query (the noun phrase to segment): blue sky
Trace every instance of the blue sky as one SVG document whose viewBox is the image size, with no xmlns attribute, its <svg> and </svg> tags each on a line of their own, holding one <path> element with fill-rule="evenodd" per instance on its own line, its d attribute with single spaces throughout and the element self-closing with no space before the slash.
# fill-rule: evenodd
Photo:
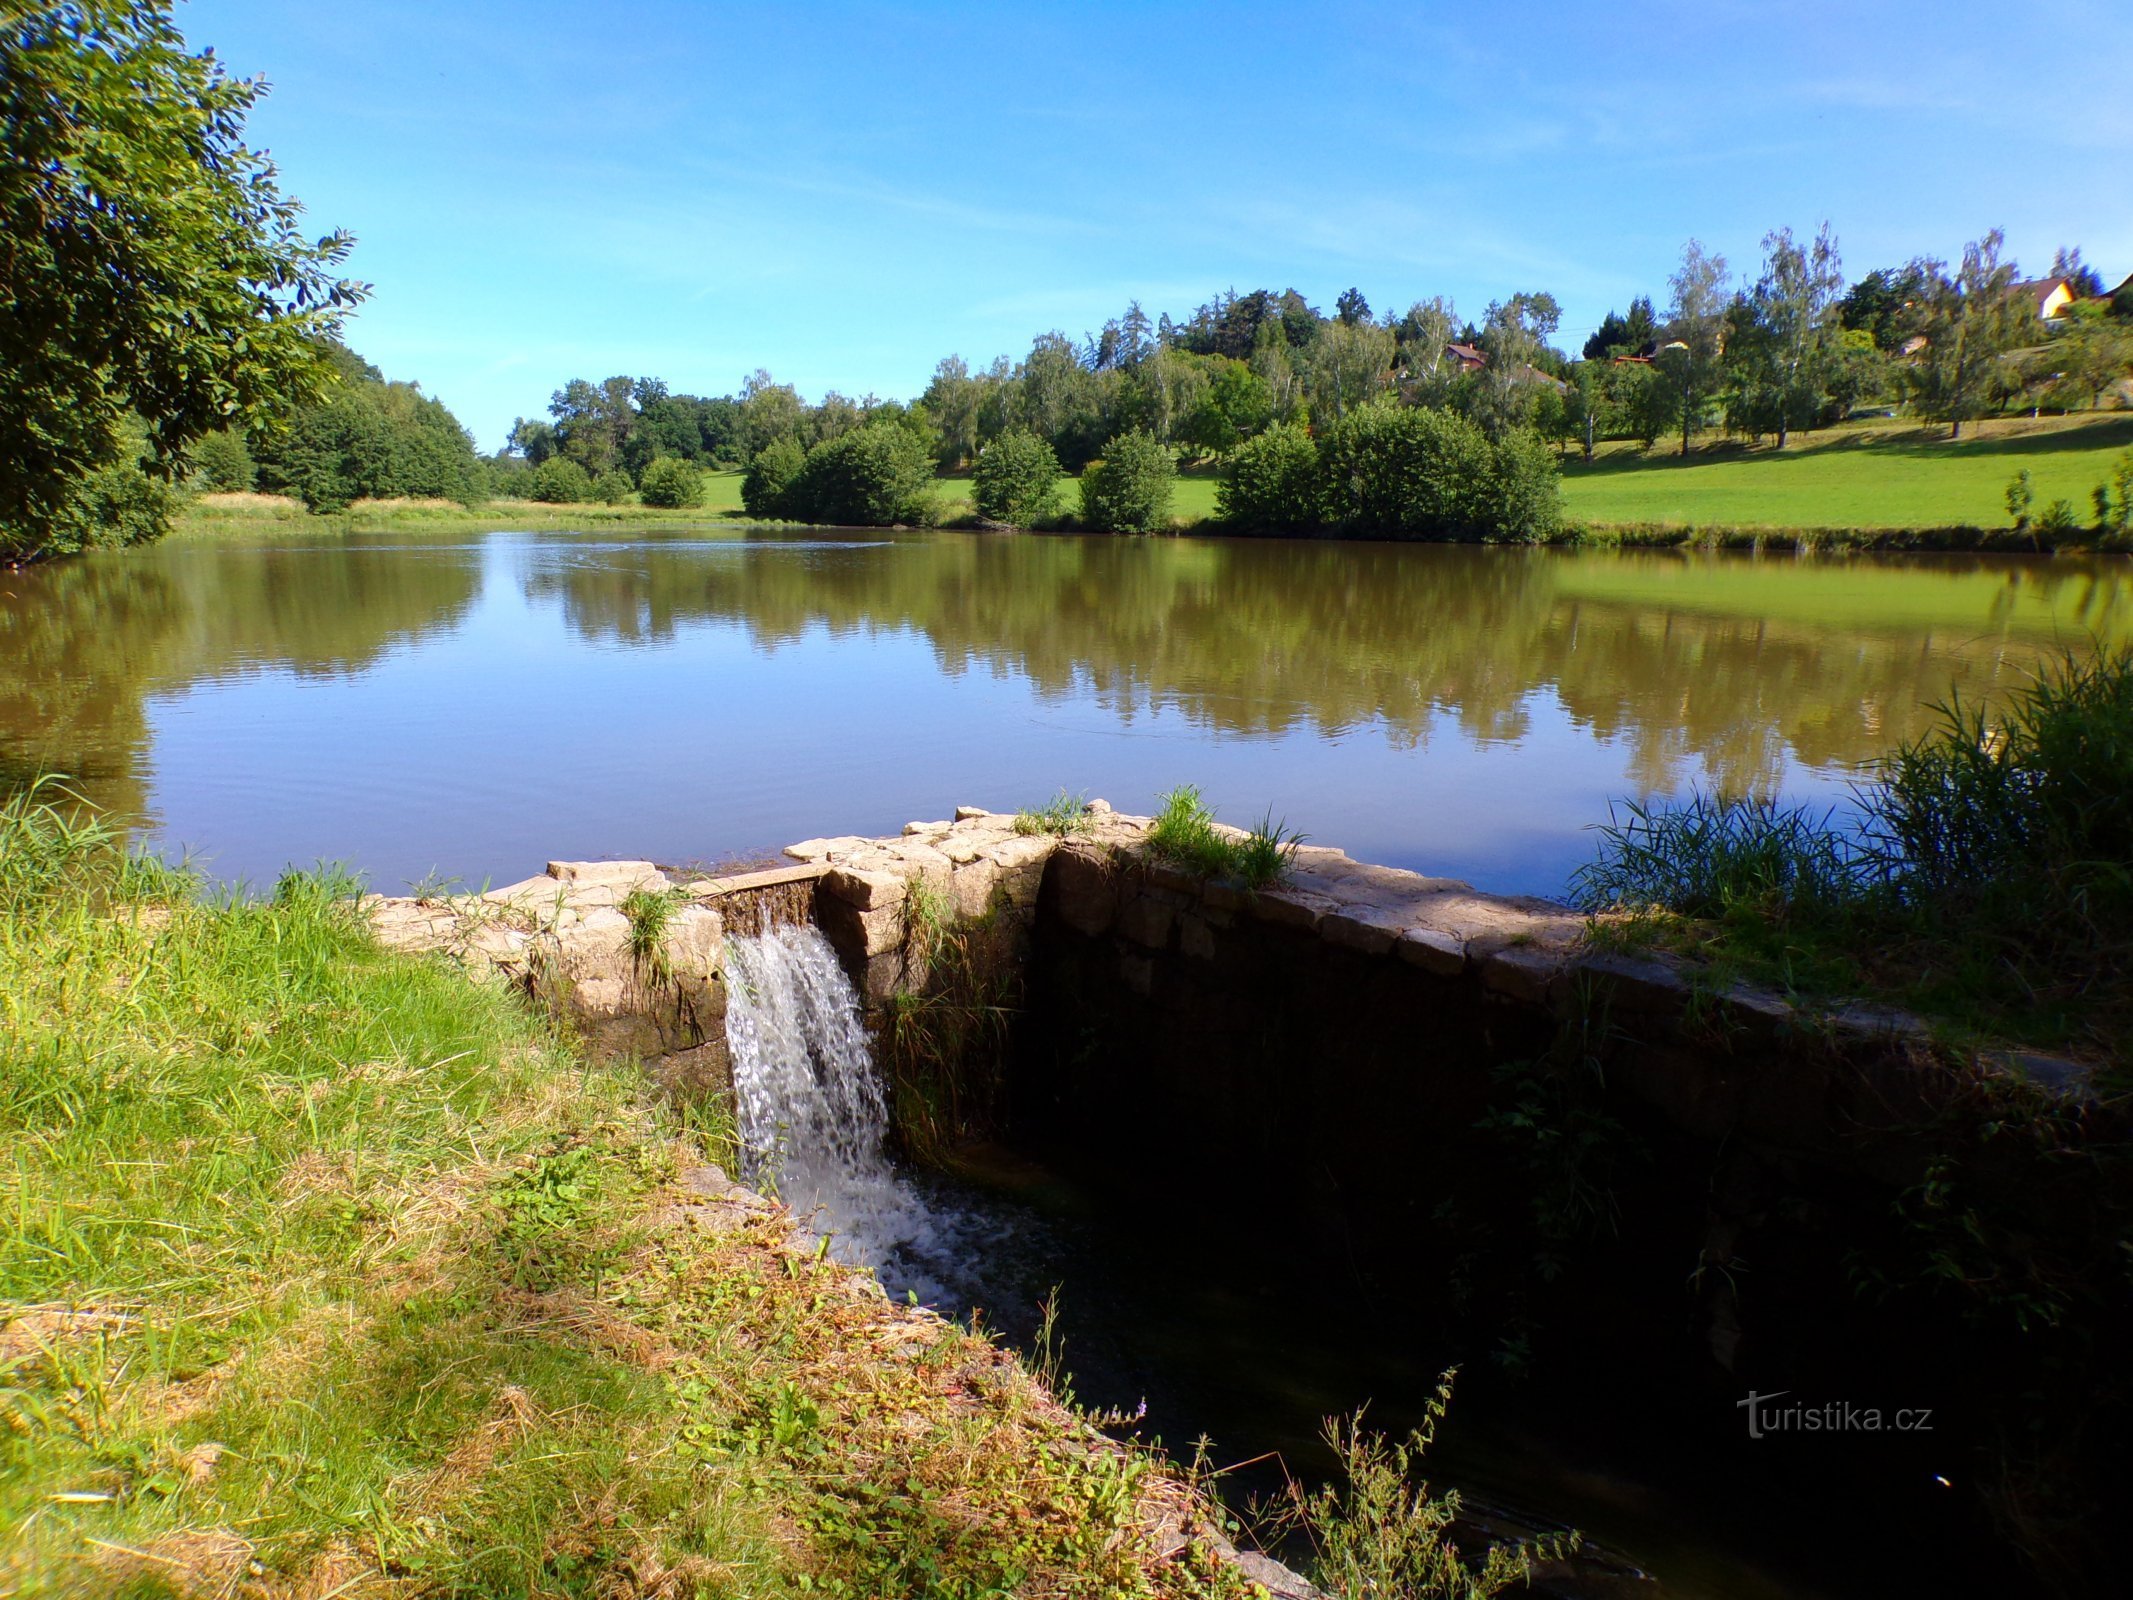
<svg viewBox="0 0 2133 1600">
<path fill-rule="evenodd" d="M 2072 243 L 2113 282 L 2133 271 L 2133 3 L 2071 0 L 2033 8 L 1959 0 L 1410 3 L 1402 5 L 733 5 L 646 0 L 627 6 L 386 0 L 190 0 L 178 12 L 190 40 L 274 86 L 250 124 L 316 222 L 358 235 L 351 271 L 377 288 L 348 338 L 390 376 L 420 380 L 493 448 L 567 378 L 649 373 L 685 392 L 727 393 L 759 366 L 803 392 L 914 396 L 942 355 L 1020 355 L 1038 331 L 1094 329 L 1133 299 L 1179 316 L 1224 287 L 1294 286 L 1325 309 L 1352 283 L 1380 310 L 1444 293 L 1468 316 L 1515 289 L 1549 289 L 1563 302 L 1565 346 L 1640 291 L 1656 298 L 1690 234 L 1751 270 L 1767 229 L 1833 222 L 1851 275 L 1921 254 L 1945 256 L 1996 224 L 2030 271 Z"/>
</svg>

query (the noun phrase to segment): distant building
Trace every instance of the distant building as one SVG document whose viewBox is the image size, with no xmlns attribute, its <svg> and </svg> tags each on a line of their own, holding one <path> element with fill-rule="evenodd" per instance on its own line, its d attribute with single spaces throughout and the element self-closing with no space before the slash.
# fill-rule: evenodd
<svg viewBox="0 0 2133 1600">
<path fill-rule="evenodd" d="M 2029 306 L 2040 320 L 2051 321 L 2061 316 L 2080 296 L 2072 281 L 2066 277 L 2058 276 L 2015 284 L 2010 292 Z"/>
<path fill-rule="evenodd" d="M 1446 345 L 1446 350 L 1461 372 L 1476 372 L 1487 365 L 1487 355 L 1475 345 L 1453 342 Z"/>
</svg>

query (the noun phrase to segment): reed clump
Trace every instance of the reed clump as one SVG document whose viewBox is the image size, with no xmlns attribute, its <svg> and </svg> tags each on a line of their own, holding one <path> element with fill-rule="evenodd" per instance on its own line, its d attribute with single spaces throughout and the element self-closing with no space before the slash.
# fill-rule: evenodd
<svg viewBox="0 0 2133 1600">
<path fill-rule="evenodd" d="M 1981 705 L 1950 699 L 1928 734 L 1893 751 L 1847 810 L 1817 813 L 1763 801 L 1700 795 L 1677 807 L 1628 806 L 1602 827 L 1599 857 L 1577 875 L 1576 891 L 1587 908 L 1646 920 L 1691 919 L 1706 926 L 1692 936 L 1708 954 L 1740 957 L 1803 988 L 1892 987 L 1934 1013 L 2021 1032 L 2030 1043 L 2091 1042 L 2123 1058 L 2133 1006 L 2127 964 L 2133 956 L 2133 647 L 2064 656 L 2006 697 Z"/>
</svg>

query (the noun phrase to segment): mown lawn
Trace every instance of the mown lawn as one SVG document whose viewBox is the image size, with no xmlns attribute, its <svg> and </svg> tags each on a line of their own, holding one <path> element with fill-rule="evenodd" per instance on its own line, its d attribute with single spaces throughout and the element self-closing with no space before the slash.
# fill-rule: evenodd
<svg viewBox="0 0 2133 1600">
<path fill-rule="evenodd" d="M 1606 445 L 1590 467 L 1572 457 L 1563 466 L 1563 499 L 1571 518 L 1590 523 L 1674 523 L 1704 526 L 1868 527 L 1999 526 L 2008 522 L 2003 496 L 2008 480 L 2025 468 L 2032 474 L 2038 513 L 2055 498 L 2070 501 L 2084 525 L 2091 519 L 2091 490 L 2107 478 L 2116 457 L 2133 445 L 2133 415 L 1992 423 L 1956 442 L 1907 422 L 1851 427 L 1796 437 L 1786 450 L 1705 448 L 1683 460 L 1664 441 L 1648 455 L 1633 445 Z"/>
</svg>

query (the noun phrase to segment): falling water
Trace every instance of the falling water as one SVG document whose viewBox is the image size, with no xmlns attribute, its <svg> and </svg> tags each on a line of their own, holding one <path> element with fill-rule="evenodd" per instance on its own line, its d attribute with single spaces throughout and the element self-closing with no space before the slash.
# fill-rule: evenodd
<svg viewBox="0 0 2133 1600">
<path fill-rule="evenodd" d="M 799 923 L 728 943 L 730 990 L 727 1020 L 740 1133 L 750 1180 L 773 1187 L 794 1213 L 827 1238 L 836 1258 L 872 1268 L 892 1294 L 915 1291 L 922 1300 L 954 1303 L 987 1228 L 970 1214 L 930 1203 L 892 1164 L 886 1152 L 887 1110 L 855 994 L 828 942 L 813 925 Z"/>
</svg>

